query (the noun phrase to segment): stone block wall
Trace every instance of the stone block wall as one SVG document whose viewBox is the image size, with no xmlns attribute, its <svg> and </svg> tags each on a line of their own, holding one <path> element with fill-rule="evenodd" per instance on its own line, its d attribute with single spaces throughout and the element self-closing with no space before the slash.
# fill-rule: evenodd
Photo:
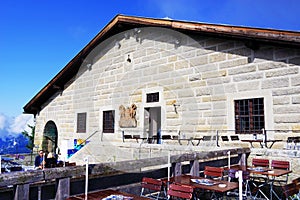
<svg viewBox="0 0 300 200">
<path fill-rule="evenodd" d="M 50 119 L 56 124 L 58 131 L 58 147 L 61 143 L 61 140 L 84 139 L 95 131 L 100 131 L 101 137 L 114 142 L 121 142 L 121 130 L 118 126 L 119 114 L 118 109 L 120 105 L 129 106 L 133 103 L 137 105 L 137 113 L 136 117 L 138 124 L 136 128 L 126 129 L 127 132 L 138 133 L 143 132 L 143 108 L 148 106 L 143 99 L 146 91 L 160 91 L 162 98 L 158 104 L 162 109 L 162 130 L 167 131 L 187 130 L 188 136 L 192 137 L 208 130 L 234 129 L 233 99 L 238 98 L 247 98 L 262 97 L 266 99 L 265 103 L 266 129 L 273 130 L 291 130 L 286 132 L 270 132 L 269 138 L 286 139 L 289 134 L 298 134 L 300 118 L 300 76 L 299 72 L 300 60 L 300 53 L 298 49 L 261 45 L 260 49 L 254 50 L 248 49 L 242 41 L 238 41 L 202 36 L 191 36 L 161 28 L 142 28 L 138 36 L 133 34 L 133 30 L 128 30 L 129 38 L 124 38 L 124 33 L 113 36 L 99 45 L 95 49 L 85 60 L 93 64 L 90 70 L 83 64 L 76 76 L 65 86 L 63 91 L 56 94 L 46 103 L 36 118 L 36 144 L 41 142 L 45 125 Z M 102 127 L 102 113 L 106 110 L 115 110 L 115 134 L 101 133 Z M 76 133 L 77 113 L 87 112 L 87 133 Z M 178 113 L 174 112 L 174 103 L 179 104 Z M 115 46 L 117 40 L 121 46 Z"/>
</svg>

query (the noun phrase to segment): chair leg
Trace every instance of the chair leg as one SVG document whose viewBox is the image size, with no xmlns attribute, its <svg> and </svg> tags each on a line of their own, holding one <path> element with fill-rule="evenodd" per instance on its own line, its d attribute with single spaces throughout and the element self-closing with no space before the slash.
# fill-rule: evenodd
<svg viewBox="0 0 300 200">
<path fill-rule="evenodd" d="M 253 199 L 252 192 L 250 186 L 250 181 L 249 180 L 245 180 L 244 184 L 245 188 L 245 191 L 243 193 L 243 198 L 244 196 L 247 200 L 247 197 L 250 197 L 250 199 Z"/>
</svg>

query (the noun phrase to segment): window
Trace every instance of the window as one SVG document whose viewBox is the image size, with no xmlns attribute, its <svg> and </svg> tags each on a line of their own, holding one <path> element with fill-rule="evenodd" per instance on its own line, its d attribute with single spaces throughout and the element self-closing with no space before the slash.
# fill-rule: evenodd
<svg viewBox="0 0 300 200">
<path fill-rule="evenodd" d="M 114 133 L 114 111 L 110 110 L 112 111 L 103 111 L 103 132 L 106 133 Z"/>
<path fill-rule="evenodd" d="M 155 93 L 151 93 L 147 94 L 146 102 L 149 103 L 155 102 L 159 102 L 159 93 L 157 92 Z"/>
<path fill-rule="evenodd" d="M 235 100 L 235 127 L 236 133 L 262 133 L 262 129 L 265 128 L 264 111 L 264 99 L 262 98 L 255 98 L 251 99 Z"/>
<path fill-rule="evenodd" d="M 86 125 L 87 113 L 77 113 L 77 133 L 86 133 Z"/>
</svg>

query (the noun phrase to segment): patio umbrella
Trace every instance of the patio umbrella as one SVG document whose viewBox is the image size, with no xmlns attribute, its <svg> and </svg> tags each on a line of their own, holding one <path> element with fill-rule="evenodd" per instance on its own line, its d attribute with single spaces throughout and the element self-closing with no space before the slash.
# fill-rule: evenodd
<svg viewBox="0 0 300 200">
<path fill-rule="evenodd" d="M 230 169 L 231 161 L 230 160 L 230 156 L 231 152 L 229 151 L 227 152 L 228 156 L 228 169 Z"/>
<path fill-rule="evenodd" d="M 171 166 L 170 159 L 170 151 L 168 151 L 168 184 L 170 180 L 170 164 Z"/>
<path fill-rule="evenodd" d="M 85 188 L 85 200 L 89 199 L 88 198 L 88 168 L 89 160 L 87 156 L 84 161 L 86 162 L 86 173 Z"/>
</svg>

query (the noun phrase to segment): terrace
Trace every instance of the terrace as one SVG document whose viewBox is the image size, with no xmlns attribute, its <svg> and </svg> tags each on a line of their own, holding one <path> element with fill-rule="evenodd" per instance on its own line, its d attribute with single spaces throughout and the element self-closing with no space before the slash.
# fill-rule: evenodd
<svg viewBox="0 0 300 200">
<path fill-rule="evenodd" d="M 188 140 L 179 141 L 174 135 L 171 138 L 167 137 L 160 144 L 143 142 L 143 139 L 133 137 L 125 139 L 124 142 L 112 142 L 90 143 L 73 155 L 71 160 L 81 160 L 81 162 L 77 162 L 76 166 L 62 167 L 33 171 L 19 172 L 9 173 L 0 175 L 1 180 L 0 187 L 1 187 L 0 196 L 9 199 L 42 199 L 64 199 L 68 197 L 80 194 L 84 194 L 86 177 L 89 177 L 88 192 L 106 189 L 114 189 L 132 194 L 139 195 L 141 188 L 141 181 L 143 177 L 151 177 L 159 179 L 165 179 L 168 175 L 168 163 L 171 163 L 171 176 L 179 176 L 182 174 L 188 174 L 196 176 L 203 176 L 203 172 L 206 166 L 227 167 L 237 165 L 250 166 L 254 157 L 283 160 L 288 156 L 291 164 L 291 174 L 289 174 L 289 181 L 300 176 L 299 171 L 298 159 L 300 154 L 297 146 L 291 147 L 286 143 L 291 141 L 281 141 L 274 144 L 273 148 L 268 148 L 257 144 L 253 147 L 247 142 L 240 142 L 246 135 L 234 134 L 240 139 L 236 140 L 229 139 L 227 140 L 222 140 L 222 136 L 232 136 L 225 132 L 218 132 L 217 135 L 211 135 L 209 140 L 204 139 L 204 134 L 198 145 Z M 94 144 L 106 149 L 93 156 L 88 154 L 90 148 L 95 148 Z M 86 168 L 86 162 L 83 158 L 89 158 L 88 168 Z M 104 159 L 99 162 L 98 157 Z M 262 137 L 264 135 L 259 135 L 258 138 Z"/>
<path fill-rule="evenodd" d="M 111 188 L 118 188 L 134 194 L 139 194 L 142 177 L 147 176 L 151 176 L 154 178 L 166 178 L 168 174 L 167 166 L 169 157 L 169 162 L 172 163 L 172 175 L 177 175 L 186 173 L 199 174 L 207 164 L 212 164 L 218 166 L 228 166 L 228 151 L 231 151 L 231 164 L 245 163 L 247 156 L 250 152 L 250 148 L 239 148 L 235 149 L 224 149 L 211 152 L 197 151 L 190 151 L 178 154 L 173 151 L 168 157 L 168 150 L 159 157 L 131 160 L 88 165 L 89 191 Z M 69 196 L 84 193 L 84 187 L 86 171 L 86 165 L 77 166 L 67 167 L 60 167 L 48 169 L 22 172 L 7 173 L 0 175 L 1 180 L 0 185 L 2 188 L 0 195 L 5 198 L 24 199 L 63 199 Z"/>
</svg>

